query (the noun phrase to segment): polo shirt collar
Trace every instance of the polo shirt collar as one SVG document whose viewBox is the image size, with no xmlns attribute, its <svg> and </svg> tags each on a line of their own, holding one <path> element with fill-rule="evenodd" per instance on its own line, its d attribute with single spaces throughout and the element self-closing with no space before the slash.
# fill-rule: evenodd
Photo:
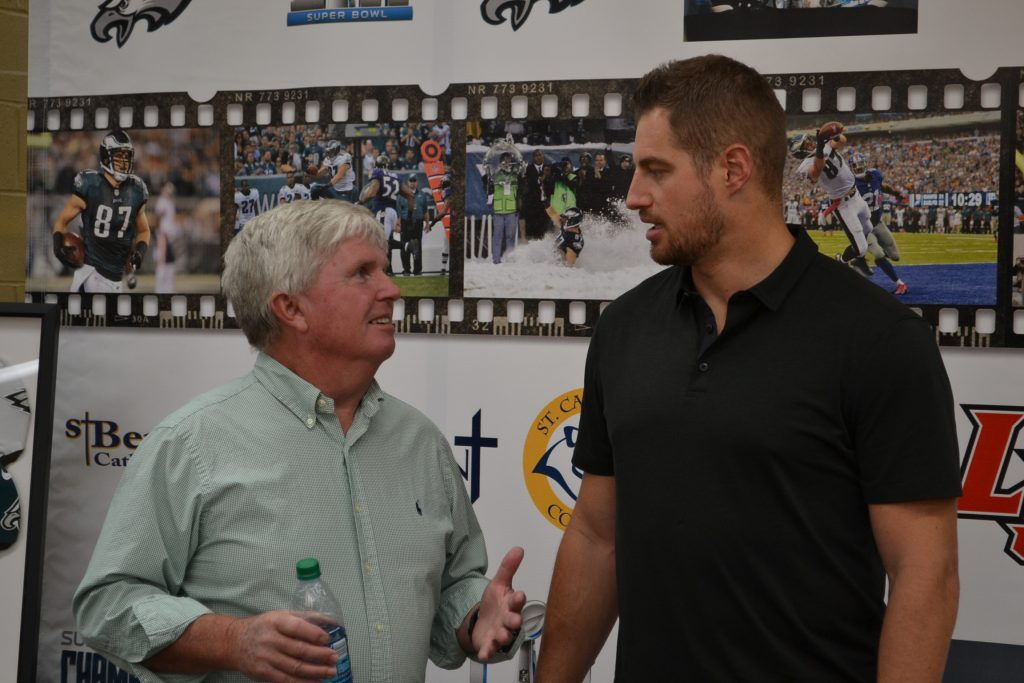
<svg viewBox="0 0 1024 683">
<path fill-rule="evenodd" d="M 297 375 L 269 355 L 260 352 L 257 357 L 253 371 L 256 380 L 286 407 L 297 419 L 306 424 L 311 416 L 334 415 L 334 400 L 323 394 L 313 385 Z M 384 393 L 374 378 L 361 400 L 359 410 L 369 418 L 376 413 L 385 397 Z"/>
<path fill-rule="evenodd" d="M 747 290 L 769 309 L 774 311 L 779 309 L 787 296 L 811 262 L 818 251 L 818 246 L 802 228 L 791 231 L 796 240 L 790 251 L 776 269 L 767 277 Z M 677 299 L 680 303 L 688 298 L 701 296 L 694 286 L 691 266 L 678 267 L 679 289 Z"/>
<path fill-rule="evenodd" d="M 682 302 L 694 297 L 701 297 L 695 286 L 692 275 L 692 268 L 689 266 L 676 267 L 679 290 L 678 288 L 677 302 Z"/>
<path fill-rule="evenodd" d="M 796 239 L 790 251 L 776 269 L 766 278 L 748 290 L 770 310 L 777 311 L 809 265 L 818 251 L 818 246 L 802 228 L 791 231 Z"/>
</svg>

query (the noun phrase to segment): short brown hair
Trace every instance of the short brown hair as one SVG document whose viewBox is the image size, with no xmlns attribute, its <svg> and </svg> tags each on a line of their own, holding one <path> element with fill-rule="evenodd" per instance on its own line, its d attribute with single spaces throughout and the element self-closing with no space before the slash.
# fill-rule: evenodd
<svg viewBox="0 0 1024 683">
<path fill-rule="evenodd" d="M 757 182 L 768 197 L 781 202 L 783 170 L 787 151 L 785 114 L 765 78 L 752 68 L 722 55 L 708 55 L 689 59 L 669 62 L 656 67 L 642 78 L 633 97 L 637 118 L 655 108 L 665 108 L 679 145 L 691 155 L 698 170 L 706 177 L 715 158 L 731 144 L 740 143 L 747 146 L 753 156 Z"/>
</svg>

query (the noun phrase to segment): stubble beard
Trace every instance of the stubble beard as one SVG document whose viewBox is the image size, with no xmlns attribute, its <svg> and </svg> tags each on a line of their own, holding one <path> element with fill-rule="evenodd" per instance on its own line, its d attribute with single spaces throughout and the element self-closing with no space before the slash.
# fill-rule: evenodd
<svg viewBox="0 0 1024 683">
<path fill-rule="evenodd" d="M 721 239 L 724 226 L 724 218 L 710 197 L 710 188 L 707 193 L 703 194 L 698 205 L 694 207 L 692 212 L 681 221 L 683 225 L 673 231 L 665 230 L 665 241 L 659 245 L 652 243 L 650 253 L 652 260 L 661 265 L 670 265 L 693 266 L 717 245 Z"/>
</svg>

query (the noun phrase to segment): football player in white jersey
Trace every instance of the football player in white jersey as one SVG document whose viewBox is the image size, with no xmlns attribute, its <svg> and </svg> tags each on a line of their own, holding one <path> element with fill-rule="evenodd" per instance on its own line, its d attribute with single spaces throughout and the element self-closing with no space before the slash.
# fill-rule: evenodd
<svg viewBox="0 0 1024 683">
<path fill-rule="evenodd" d="M 295 171 L 288 171 L 286 178 L 286 185 L 282 186 L 278 193 L 278 203 L 281 204 L 289 203 L 295 200 L 310 199 L 310 191 L 304 184 L 296 182 Z"/>
<path fill-rule="evenodd" d="M 794 157 L 802 160 L 797 170 L 797 174 L 821 185 L 832 201 L 840 201 L 836 213 L 851 245 L 838 257 L 869 278 L 872 272 L 864 257 L 868 246 L 867 237 L 872 231 L 869 208 L 856 187 L 854 174 L 839 152 L 847 140 L 840 130 L 830 136 L 819 131 L 816 135 L 800 134 L 790 140 L 790 151 Z"/>
<path fill-rule="evenodd" d="M 355 175 L 352 166 L 352 160 L 351 155 L 344 151 L 340 142 L 332 139 L 327 145 L 324 160 L 315 177 L 330 177 L 329 183 L 315 183 L 310 187 L 311 199 L 332 198 L 352 202 L 356 201 Z"/>
<path fill-rule="evenodd" d="M 259 192 L 256 188 L 251 188 L 248 181 L 244 179 L 240 183 L 239 189 L 235 191 L 234 200 L 236 214 L 234 231 L 236 235 L 250 220 L 259 214 L 259 205 L 260 197 Z"/>
</svg>

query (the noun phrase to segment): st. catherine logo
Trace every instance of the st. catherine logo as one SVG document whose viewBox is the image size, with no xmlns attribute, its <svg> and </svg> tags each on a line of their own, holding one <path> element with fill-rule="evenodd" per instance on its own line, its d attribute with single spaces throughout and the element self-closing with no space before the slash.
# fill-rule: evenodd
<svg viewBox="0 0 1024 683">
<path fill-rule="evenodd" d="M 963 495 L 958 502 L 958 514 L 960 518 L 989 520 L 997 523 L 1009 535 L 1003 551 L 1024 567 L 1024 446 L 1018 443 L 1024 423 L 1024 407 L 976 405 L 961 405 L 972 425 L 972 432 L 961 466 Z"/>
<path fill-rule="evenodd" d="M 118 48 L 124 46 L 138 22 L 145 21 L 149 32 L 154 31 L 172 22 L 186 9 L 191 0 L 105 0 L 99 7 L 99 11 L 91 25 L 92 36 L 97 42 L 104 43 L 115 37 Z"/>
<path fill-rule="evenodd" d="M 561 530 L 565 529 L 571 517 L 582 479 L 582 472 L 573 466 L 572 459 L 578 431 L 578 419 L 582 404 L 582 389 L 578 388 L 567 392 L 555 398 L 540 411 L 531 425 L 524 444 L 523 457 L 523 474 L 528 491 L 539 512 L 550 522 Z"/>
</svg>

